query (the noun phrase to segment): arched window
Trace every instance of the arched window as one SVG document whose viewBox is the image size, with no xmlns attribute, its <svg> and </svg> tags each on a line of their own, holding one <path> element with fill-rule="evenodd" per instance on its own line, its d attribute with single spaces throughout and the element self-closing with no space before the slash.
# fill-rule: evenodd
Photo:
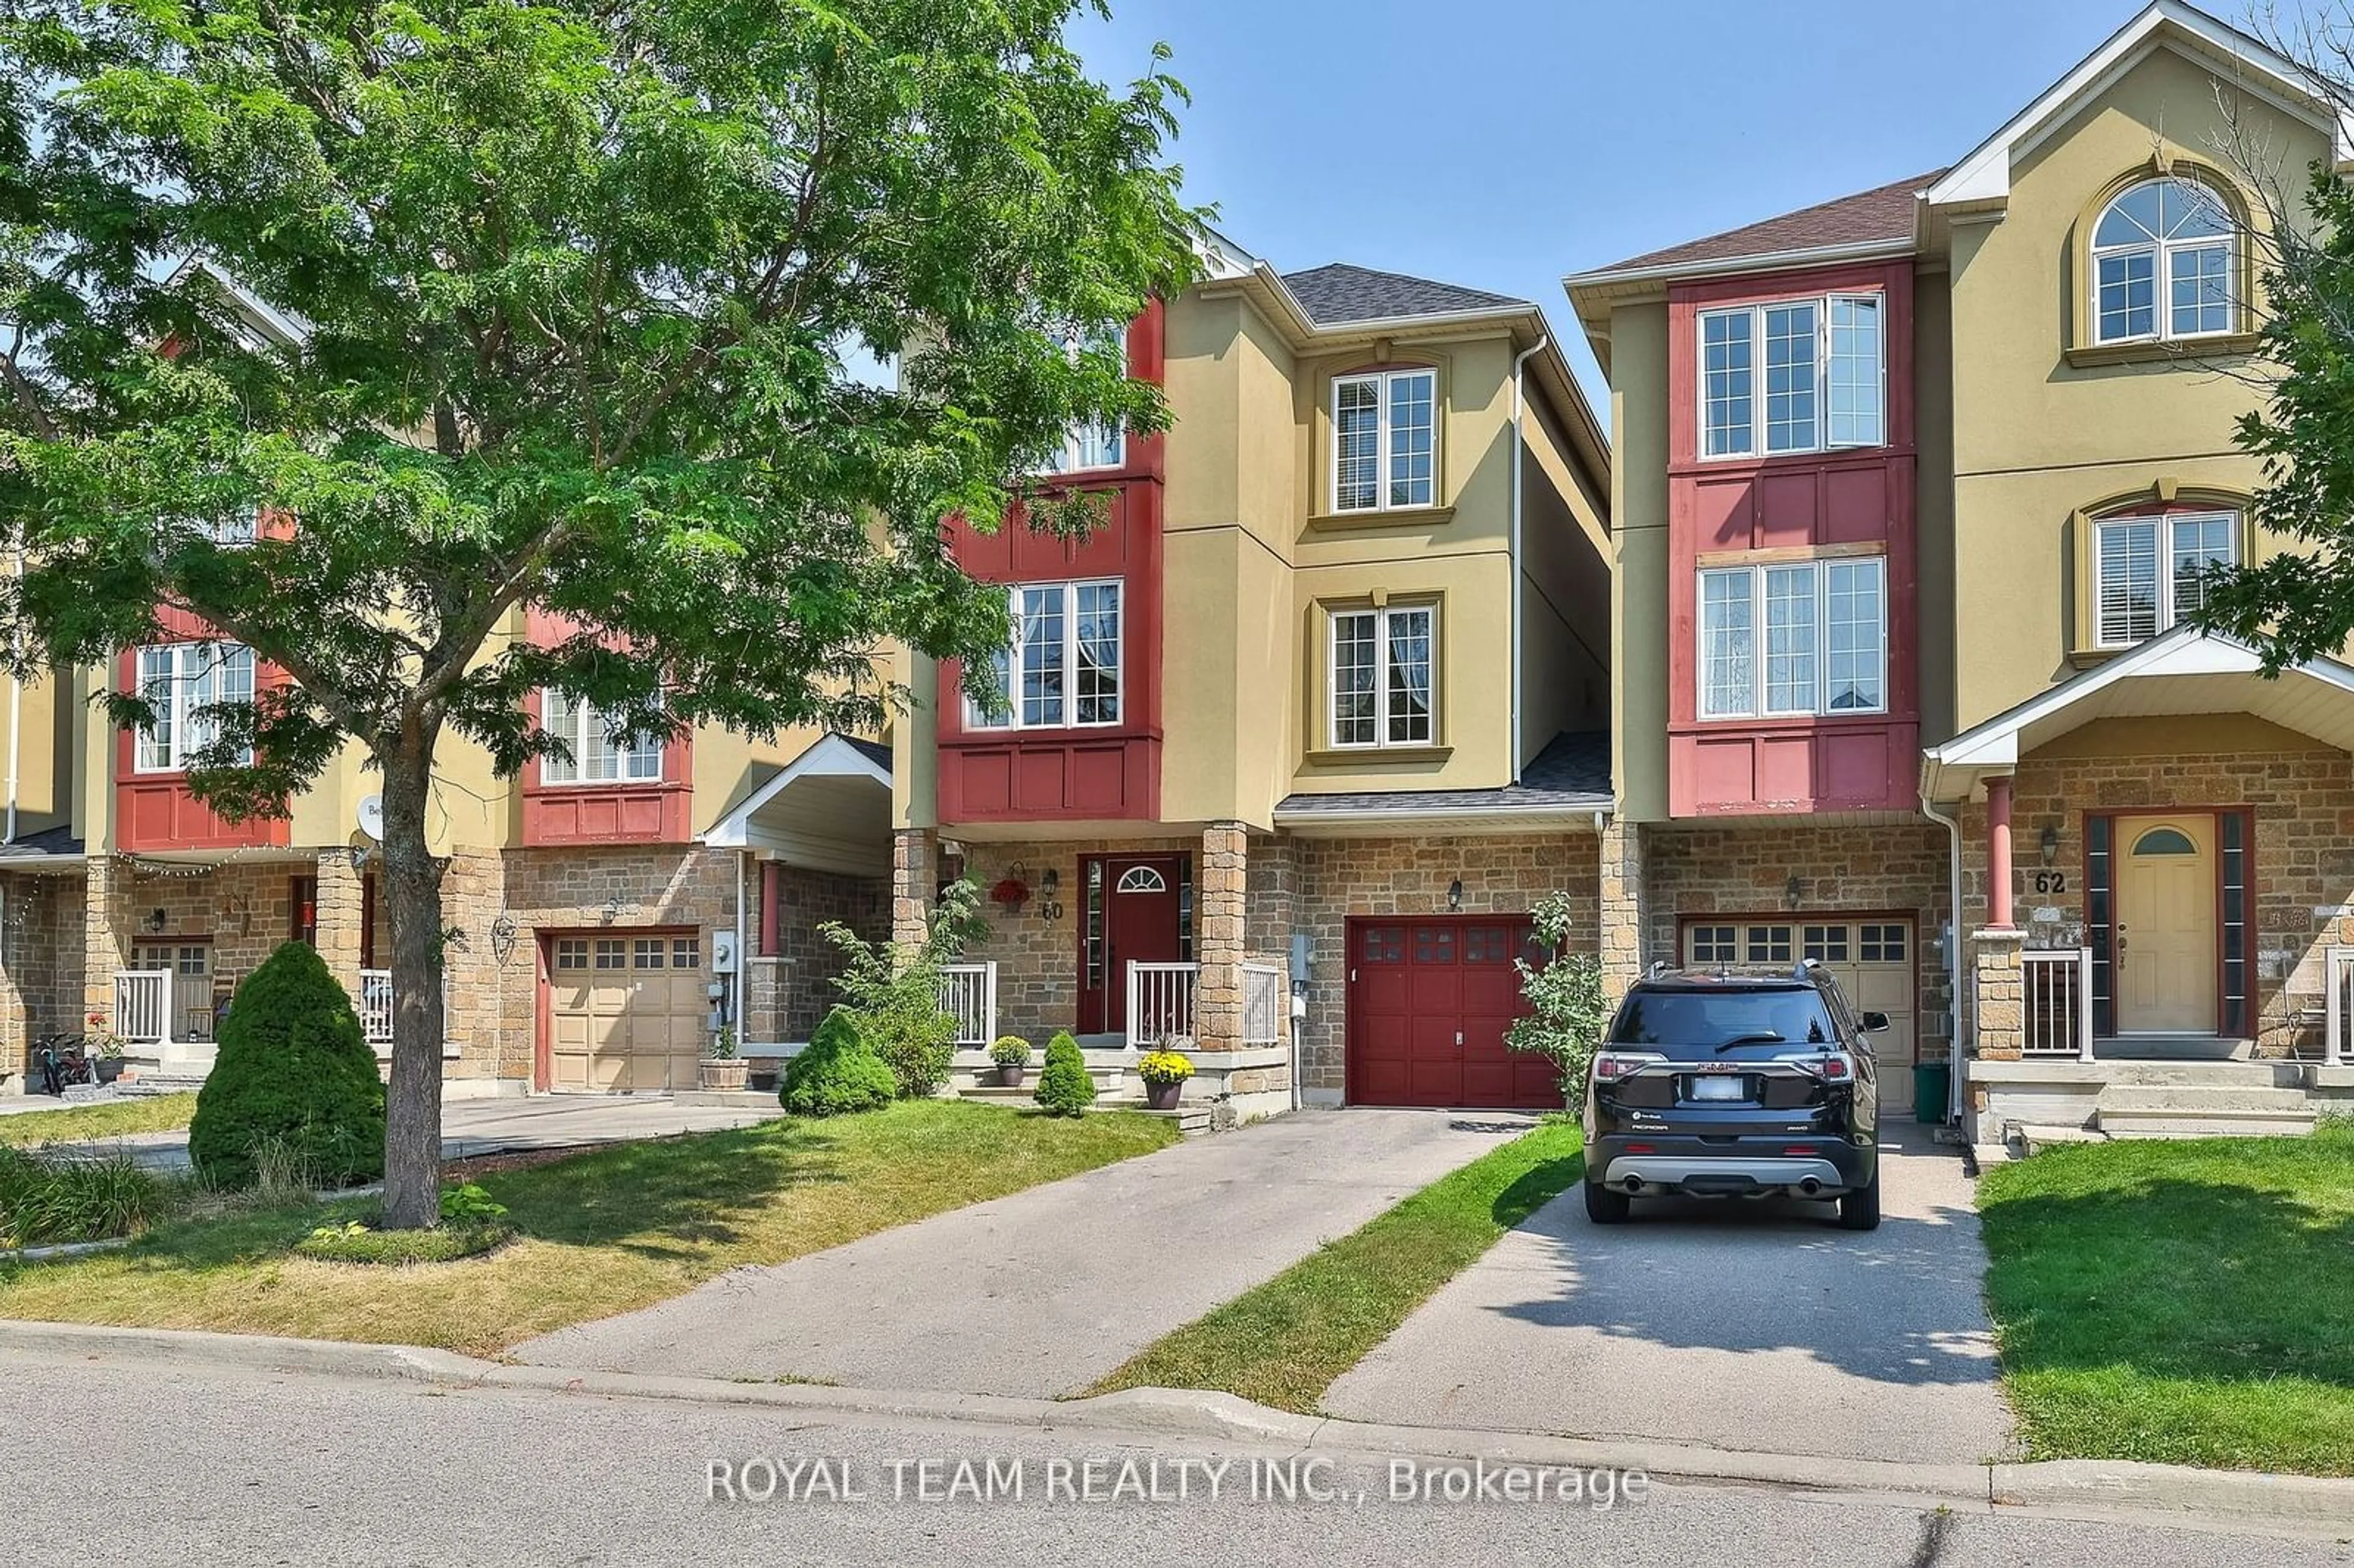
<svg viewBox="0 0 2354 1568">
<path fill-rule="evenodd" d="M 2145 181 L 2122 191 L 2103 209 L 2094 227 L 2090 249 L 2094 338 L 2097 344 L 2172 340 L 2231 333 L 2233 323 L 2237 242 L 2234 217 L 2223 196 L 2208 186 L 2187 179 L 2166 177 Z"/>
<path fill-rule="evenodd" d="M 1161 872 L 1150 866 L 1134 866 L 1124 872 L 1118 883 L 1116 891 L 1124 894 L 1159 894 L 1167 892 L 1167 885 Z"/>
<path fill-rule="evenodd" d="M 2180 831 L 2170 827 L 2154 828 L 2142 834 L 2134 844 L 2132 853 L 2136 857 L 2157 856 L 2181 856 L 2197 854 L 2197 847 L 2191 839 Z"/>
</svg>

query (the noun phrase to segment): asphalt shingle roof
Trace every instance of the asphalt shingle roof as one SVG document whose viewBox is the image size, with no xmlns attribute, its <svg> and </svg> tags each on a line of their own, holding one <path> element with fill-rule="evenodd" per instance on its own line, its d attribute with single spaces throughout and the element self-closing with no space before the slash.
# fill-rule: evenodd
<svg viewBox="0 0 2354 1568">
<path fill-rule="evenodd" d="M 1492 292 L 1343 263 L 1337 263 L 1283 275 L 1283 281 L 1318 326 L 1336 326 L 1354 322 L 1448 313 L 1466 311 L 1529 308 L 1529 302 Z"/>
<path fill-rule="evenodd" d="M 1947 171 L 1939 169 L 1710 236 L 1636 256 L 1595 270 L 1607 272 L 1737 260 L 1787 251 L 1909 238 L 1914 231 L 1916 196 Z"/>
<path fill-rule="evenodd" d="M 80 855 L 84 852 L 84 841 L 73 836 L 69 827 L 59 826 L 17 836 L 13 842 L 0 845 L 0 861 Z"/>
<path fill-rule="evenodd" d="M 1606 730 L 1559 734 L 1525 768 L 1518 784 L 1490 789 L 1294 794 L 1278 803 L 1277 812 L 1286 815 L 1379 811 L 1426 813 L 1459 810 L 1514 809 L 1578 810 L 1610 808 L 1613 804 L 1609 735 Z"/>
</svg>

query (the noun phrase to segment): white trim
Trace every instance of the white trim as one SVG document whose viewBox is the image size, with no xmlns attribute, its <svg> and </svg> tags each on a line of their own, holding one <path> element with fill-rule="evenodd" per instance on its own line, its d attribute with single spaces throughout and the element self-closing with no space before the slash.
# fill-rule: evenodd
<svg viewBox="0 0 2354 1568">
<path fill-rule="evenodd" d="M 2032 151 L 2049 127 L 2063 122 L 2081 100 L 2094 96 L 2158 48 L 2187 41 L 2204 47 L 2218 66 L 2229 58 L 2273 80 L 2272 90 L 2254 81 L 2235 80 L 2233 86 L 2259 96 L 2318 129 L 2332 130 L 2334 154 L 2343 162 L 2354 142 L 2345 123 L 2314 107 L 2314 97 L 2300 69 L 2260 42 L 2179 0 L 2156 0 L 1931 185 L 1923 198 L 1931 206 L 2007 200 L 2013 156 Z"/>
<path fill-rule="evenodd" d="M 2226 210 L 2224 233 L 2174 238 L 2154 235 L 2147 239 L 2102 245 L 2097 235 L 2111 213 L 2129 196 L 2143 190 L 2169 185 L 2186 186 L 2200 193 L 2203 200 L 2221 207 L 2221 198 L 2200 182 L 2168 174 L 2139 180 L 2115 194 L 2094 216 L 2085 249 L 2084 287 L 2092 344 L 2099 346 L 2141 343 L 2187 343 L 2231 335 L 2237 326 L 2239 248 L 2235 225 Z M 2225 254 L 2226 320 L 2222 327 L 2182 333 L 2173 329 L 2175 265 L 2181 253 L 2221 249 Z M 2104 335 L 2101 265 L 2105 260 L 2147 254 L 2151 260 L 2151 333 Z"/>
<path fill-rule="evenodd" d="M 591 725 L 601 723 L 602 714 L 591 704 L 547 687 L 540 690 L 540 726 L 550 734 L 557 733 L 546 723 L 552 702 L 570 704 L 574 733 L 563 736 L 574 748 L 568 763 L 549 755 L 539 758 L 538 784 L 550 789 L 597 788 L 663 783 L 667 739 L 657 736 L 650 747 L 642 737 L 620 737 L 608 728 L 603 734 L 617 769 L 611 778 L 591 777 L 587 770 Z M 651 752 L 655 771 L 650 775 L 629 771 L 631 759 L 646 756 Z M 570 769 L 570 777 L 549 778 L 550 765 Z"/>
<path fill-rule="evenodd" d="M 970 697 L 970 681 L 962 683 L 963 723 L 968 731 L 989 734 L 1116 728 L 1127 715 L 1126 649 L 1129 608 L 1124 590 L 1124 578 L 1115 577 L 1007 584 L 1013 636 L 1006 655 L 1009 717 L 1002 723 L 988 721 Z M 1059 661 L 1064 678 L 1062 719 L 1053 721 L 1026 722 L 1022 712 L 1023 659 L 1027 640 L 1023 628 L 1023 595 L 1060 591 L 1063 630 Z M 1079 719 L 1079 591 L 1090 588 L 1111 588 L 1115 596 L 1116 642 L 1110 672 L 1113 681 L 1110 718 Z"/>
<path fill-rule="evenodd" d="M 1546 831 L 1599 831 L 1597 818 L 1617 811 L 1616 797 L 1599 796 L 1589 801 L 1574 804 L 1504 804 L 1434 808 L 1412 804 L 1341 810 L 1313 809 L 1275 812 L 1274 824 L 1294 833 L 1314 837 L 1319 828 L 1353 833 L 1370 826 L 1441 831 L 1517 831 L 1523 828 L 1541 828 Z"/>
<path fill-rule="evenodd" d="M 864 778 L 888 790 L 893 783 L 889 766 L 877 763 L 845 736 L 830 733 L 810 746 L 781 770 L 715 822 L 700 838 L 708 847 L 748 848 L 747 831 L 752 817 L 800 779 L 821 777 Z"/>
<path fill-rule="evenodd" d="M 1810 268 L 1836 262 L 1882 260 L 1913 254 L 1919 246 L 1914 235 L 1867 241 L 1798 248 L 1744 255 L 1716 257 L 1645 266 L 1609 269 L 1564 276 L 1564 288 L 1574 292 L 1605 286 L 1670 281 L 1730 273 L 1755 273 Z"/>
<path fill-rule="evenodd" d="M 1439 698 L 1442 679 L 1437 605 L 1434 602 L 1336 608 L 1326 610 L 1325 738 L 1329 750 L 1376 752 L 1389 747 L 1437 746 L 1440 731 Z M 1390 739 L 1391 618 L 1416 614 L 1427 615 L 1426 642 L 1426 735 L 1418 738 Z M 1346 742 L 1339 736 L 1338 633 L 1342 620 L 1364 616 L 1373 620 L 1373 740 Z"/>
<path fill-rule="evenodd" d="M 178 775 L 192 768 L 191 758 L 217 733 L 218 720 L 202 723 L 196 716 L 201 708 L 252 704 L 259 695 L 259 662 L 250 647 L 222 639 L 185 639 L 174 641 L 142 644 L 133 651 L 132 694 L 147 697 L 152 681 L 164 688 L 159 697 L 149 699 L 164 722 L 164 761 L 149 762 L 145 752 L 153 743 L 153 726 L 141 726 L 133 735 L 133 772 L 143 776 Z M 240 696 L 228 693 L 226 679 L 230 665 L 241 654 L 244 660 L 246 690 Z M 196 683 L 208 674 L 214 681 L 217 694 L 207 700 L 197 699 Z M 149 656 L 161 654 L 170 668 L 151 678 L 147 669 Z M 199 658 L 199 650 L 210 650 L 208 656 Z"/>
<path fill-rule="evenodd" d="M 1702 723 L 1742 722 L 1882 715 L 1888 712 L 1891 623 L 1886 556 L 1859 555 L 1714 566 L 1698 568 L 1694 578 L 1694 715 Z M 1876 567 L 1880 619 L 1877 668 L 1878 702 L 1871 707 L 1829 707 L 1829 577 L 1835 568 L 1864 566 Z M 1816 696 L 1814 706 L 1803 708 L 1768 708 L 1768 637 L 1766 577 L 1770 572 L 1806 569 L 1812 579 L 1811 658 L 1814 664 Z M 1706 583 L 1710 578 L 1746 576 L 1749 579 L 1751 658 L 1750 699 L 1748 708 L 1736 712 L 1709 712 L 1706 698 L 1709 682 Z"/>
<path fill-rule="evenodd" d="M 2092 547 L 2090 581 L 2093 645 L 2103 650 L 2130 648 L 2146 638 L 2108 638 L 2104 625 L 2105 588 L 2103 577 L 2107 534 L 2112 528 L 2144 524 L 2153 525 L 2155 532 L 2153 568 L 2157 577 L 2153 637 L 2173 630 L 2179 620 L 2175 602 L 2174 532 L 2179 524 L 2223 522 L 2229 529 L 2231 564 L 2240 561 L 2243 524 L 2240 513 L 2230 509 L 2177 513 L 2126 511 L 2091 518 Z"/>
<path fill-rule="evenodd" d="M 1841 290 L 1782 295 L 1699 310 L 1695 314 L 1693 334 L 1696 458 L 1712 462 L 1757 461 L 1767 458 L 1885 448 L 1889 443 L 1887 382 L 1891 319 L 1885 290 Z M 1878 403 L 1875 439 L 1866 441 L 1834 441 L 1830 434 L 1830 315 L 1834 302 L 1870 301 L 1878 318 Z M 1800 306 L 1813 309 L 1814 320 L 1812 444 L 1772 449 L 1766 445 L 1766 313 Z M 1744 449 L 1710 450 L 1706 324 L 1710 320 L 1744 314 L 1750 316 L 1748 387 L 1750 442 Z"/>
</svg>

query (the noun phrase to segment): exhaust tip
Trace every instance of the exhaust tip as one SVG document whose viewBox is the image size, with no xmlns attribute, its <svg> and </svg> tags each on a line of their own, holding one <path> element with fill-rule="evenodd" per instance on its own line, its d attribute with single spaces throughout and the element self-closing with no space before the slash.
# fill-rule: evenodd
<svg viewBox="0 0 2354 1568">
<path fill-rule="evenodd" d="M 1821 1183 L 1815 1178 L 1809 1177 L 1802 1180 L 1799 1185 L 1801 1192 L 1809 1197 L 1816 1195 L 1820 1190 Z"/>
<path fill-rule="evenodd" d="M 1629 1176 L 1623 1181 L 1622 1185 L 1625 1191 L 1630 1194 L 1638 1194 L 1642 1186 L 1641 1178 L 1635 1176 Z"/>
</svg>

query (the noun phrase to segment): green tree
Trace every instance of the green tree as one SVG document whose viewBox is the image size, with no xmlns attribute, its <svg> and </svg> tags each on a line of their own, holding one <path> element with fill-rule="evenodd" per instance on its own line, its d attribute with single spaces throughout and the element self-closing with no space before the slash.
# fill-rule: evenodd
<svg viewBox="0 0 2354 1568">
<path fill-rule="evenodd" d="M 1545 1055 L 1555 1066 L 1565 1104 L 1575 1108 L 1584 1092 L 1586 1072 L 1610 1016 L 1598 958 L 1571 949 L 1575 928 L 1570 895 L 1558 891 L 1542 899 L 1531 916 L 1535 935 L 1550 954 L 1541 964 L 1519 957 L 1513 961 L 1532 1013 L 1510 1024 L 1504 1040 L 1509 1048 Z"/>
<path fill-rule="evenodd" d="M 944 890 L 928 916 L 924 941 L 870 943 L 842 922 L 822 922 L 818 933 L 843 955 L 845 969 L 832 981 L 858 1019 L 860 1033 L 891 1067 L 902 1096 L 928 1097 L 948 1079 L 959 1021 L 940 1007 L 940 971 L 987 929 L 979 911 L 980 889 L 967 879 Z"/>
<path fill-rule="evenodd" d="M 1070 15 L 1100 0 L 677 0 L 659 6 L 504 0 L 18 0 L 0 12 L 0 515 L 27 569 L 0 585 L 0 636 L 24 665 L 91 664 L 158 632 L 163 608 L 249 648 L 292 680 L 208 713 L 191 786 L 226 817 L 277 814 L 347 746 L 380 773 L 397 1009 L 386 1166 L 389 1224 L 425 1226 L 437 1216 L 443 924 L 425 822 L 436 755 L 452 733 L 485 748 L 501 774 L 569 748 L 524 716 L 535 688 L 592 703 L 619 736 L 642 742 L 712 720 L 763 736 L 790 726 L 872 726 L 896 699 L 873 655 L 893 640 L 936 657 L 985 658 L 1008 634 L 1002 592 L 970 583 L 945 550 L 941 516 L 995 521 L 1075 420 L 1162 429 L 1166 409 L 1100 337 L 1193 276 L 1194 223 L 1162 158 L 1182 90 L 1161 68 L 1119 91 L 1089 80 L 1062 37 Z M 1083 499 L 1031 505 L 1027 526 L 1081 531 L 1098 513 Z M 546 647 L 510 635 L 527 609 L 570 630 Z M 896 386 L 875 387 L 853 372 L 870 357 L 898 361 Z M 144 693 L 108 699 L 119 725 L 150 718 Z M 261 507 L 296 523 L 237 541 Z"/>
</svg>

